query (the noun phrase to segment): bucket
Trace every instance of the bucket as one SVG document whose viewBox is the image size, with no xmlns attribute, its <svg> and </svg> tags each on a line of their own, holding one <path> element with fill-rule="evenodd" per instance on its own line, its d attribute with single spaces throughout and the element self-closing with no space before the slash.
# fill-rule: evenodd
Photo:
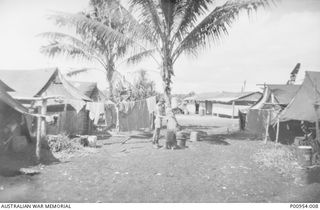
<svg viewBox="0 0 320 210">
<path fill-rule="evenodd" d="M 298 146 L 298 147 L 297 151 L 299 164 L 304 167 L 311 166 L 312 164 L 312 147 L 310 146 Z"/>
<path fill-rule="evenodd" d="M 190 135 L 190 141 L 195 142 L 195 141 L 199 141 L 199 133 L 197 132 L 191 132 Z"/>
<path fill-rule="evenodd" d="M 179 147 L 184 148 L 186 147 L 186 139 L 183 132 L 179 131 L 181 132 L 177 132 L 176 135 L 177 143 Z"/>
<path fill-rule="evenodd" d="M 185 148 L 186 146 L 186 139 L 177 139 L 178 146 L 181 148 Z"/>
<path fill-rule="evenodd" d="M 88 142 L 88 146 L 91 147 L 96 147 L 97 141 L 97 136 L 88 136 L 87 138 Z"/>
<path fill-rule="evenodd" d="M 174 131 L 172 130 L 167 130 L 166 135 L 166 140 L 167 142 L 174 143 L 176 140 L 176 136 Z"/>
</svg>

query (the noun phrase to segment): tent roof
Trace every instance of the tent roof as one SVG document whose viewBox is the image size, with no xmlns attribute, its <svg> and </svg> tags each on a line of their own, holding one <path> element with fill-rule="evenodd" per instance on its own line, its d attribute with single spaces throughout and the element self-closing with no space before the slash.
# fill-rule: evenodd
<svg viewBox="0 0 320 210">
<path fill-rule="evenodd" d="M 276 100 L 279 104 L 288 105 L 298 90 L 300 86 L 301 85 L 267 85 L 267 86 L 271 91 L 274 95 Z"/>
<path fill-rule="evenodd" d="M 218 95 L 214 97 L 209 99 L 209 101 L 224 102 L 229 102 L 234 101 L 240 98 L 242 98 L 249 95 L 253 94 L 255 92 L 223 92 Z"/>
<path fill-rule="evenodd" d="M 253 92 L 253 93 L 240 97 L 234 101 L 248 101 L 255 102 L 259 100 L 262 96 L 262 93 L 260 92 Z"/>
<path fill-rule="evenodd" d="M 314 107 L 314 103 L 320 104 L 320 72 L 316 72 L 306 71 L 305 77 L 303 83 L 290 103 L 280 114 L 280 121 L 297 120 L 302 120 L 306 121 L 315 122 L 316 120 L 316 113 Z M 317 113 L 320 117 L 320 110 L 318 109 Z"/>
<path fill-rule="evenodd" d="M 0 79 L 0 85 L 4 91 L 8 92 L 12 92 L 15 91 L 6 84 L 2 81 Z"/>
<path fill-rule="evenodd" d="M 271 103 L 271 94 L 273 94 L 275 99 L 275 103 L 283 105 L 288 105 L 298 90 L 300 86 L 301 85 L 279 85 L 267 84 L 269 85 L 265 85 L 264 91 L 262 97 L 258 100 L 256 104 L 255 104 L 249 109 L 263 109 L 261 108 L 265 107 L 265 103 Z"/>
<path fill-rule="evenodd" d="M 0 76 L 1 80 L 7 84 L 15 90 L 15 92 L 11 94 L 14 96 L 23 97 L 33 97 L 38 95 L 43 89 L 55 76 L 58 72 L 59 71 L 55 68 L 51 68 L 49 69 L 27 70 L 0 70 Z"/>
<path fill-rule="evenodd" d="M 38 96 L 40 95 L 49 88 L 50 89 L 49 93 L 56 95 L 61 95 L 69 99 L 75 99 L 91 101 L 91 99 L 83 94 L 77 89 L 60 74 L 57 68 L 52 68 L 48 69 L 28 70 L 0 70 L 0 78 L 7 84 L 16 91 L 10 94 L 14 97 L 29 97 L 27 98 Z M 63 86 L 54 88 L 50 88 L 50 84 L 58 77 Z"/>
<path fill-rule="evenodd" d="M 21 113 L 26 113 L 29 111 L 17 101 L 10 96 L 7 92 L 8 88 L 9 87 L 0 80 L 0 100 L 17 111 Z"/>
<path fill-rule="evenodd" d="M 205 101 L 224 102 L 228 102 L 235 101 L 239 99 L 245 100 L 246 96 L 247 97 L 259 92 L 228 92 L 224 91 L 222 92 L 214 92 L 197 94 L 194 96 L 189 97 L 184 99 L 186 101 L 190 100 L 201 101 Z M 261 93 L 260 92 L 259 96 L 260 99 Z"/>
</svg>

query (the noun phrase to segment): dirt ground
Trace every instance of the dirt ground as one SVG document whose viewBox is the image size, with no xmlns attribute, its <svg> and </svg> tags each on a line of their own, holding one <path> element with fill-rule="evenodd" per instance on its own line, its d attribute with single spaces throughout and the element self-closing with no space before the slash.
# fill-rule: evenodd
<svg viewBox="0 0 320 210">
<path fill-rule="evenodd" d="M 312 184 L 298 185 L 292 177 L 280 173 L 273 168 L 261 167 L 252 157 L 256 152 L 265 146 L 262 141 L 254 140 L 241 133 L 234 133 L 238 128 L 237 120 L 226 119 L 207 116 L 178 116 L 179 123 L 187 130 L 200 130 L 208 133 L 208 137 L 198 142 L 187 142 L 188 148 L 179 150 L 154 149 L 151 144 L 151 135 L 136 136 L 124 144 L 119 143 L 126 137 L 114 137 L 98 141 L 98 148 L 90 148 L 85 152 L 70 158 L 61 158 L 57 161 L 45 165 L 35 166 L 41 173 L 33 176 L 25 175 L 0 176 L 0 202 L 320 202 L 320 180 L 316 179 Z M 164 144 L 164 137 L 159 143 Z M 320 177 L 319 172 L 315 176 Z"/>
</svg>

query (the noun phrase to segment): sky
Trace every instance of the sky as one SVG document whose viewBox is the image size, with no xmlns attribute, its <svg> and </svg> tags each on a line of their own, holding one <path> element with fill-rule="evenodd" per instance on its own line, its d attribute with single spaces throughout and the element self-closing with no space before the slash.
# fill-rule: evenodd
<svg viewBox="0 0 320 210">
<path fill-rule="evenodd" d="M 301 71 L 296 82 L 301 83 L 304 77 L 304 71 L 320 71 L 320 0 L 283 0 L 274 7 L 260 10 L 249 18 L 245 15 L 241 15 L 239 19 L 233 24 L 228 36 L 223 38 L 220 42 L 213 44 L 210 49 L 199 53 L 198 58 L 182 55 L 174 65 L 175 76 L 173 86 L 174 93 L 227 91 L 240 91 L 246 80 L 246 91 L 260 90 L 257 84 L 269 83 L 276 84 L 283 84 L 289 79 L 289 75 L 296 63 L 301 62 Z M 100 67 L 96 64 L 61 57 L 53 59 L 46 57 L 39 52 L 40 47 L 45 43 L 43 39 L 36 36 L 42 32 L 53 31 L 71 32 L 70 30 L 58 28 L 46 17 L 53 11 L 59 11 L 75 13 L 84 10 L 88 4 L 88 0 L 0 0 L 0 69 L 35 69 L 53 67 L 58 67 L 64 71 L 84 67 Z M 124 63 L 118 65 L 118 70 L 129 79 L 138 70 L 142 68 L 147 69 L 151 79 L 156 80 L 157 90 L 163 89 L 157 66 L 152 60 L 148 60 L 138 65 L 128 66 Z M 92 72 L 78 76 L 74 80 L 85 80 L 98 82 L 100 88 L 105 88 L 105 77 L 102 72 Z"/>
</svg>

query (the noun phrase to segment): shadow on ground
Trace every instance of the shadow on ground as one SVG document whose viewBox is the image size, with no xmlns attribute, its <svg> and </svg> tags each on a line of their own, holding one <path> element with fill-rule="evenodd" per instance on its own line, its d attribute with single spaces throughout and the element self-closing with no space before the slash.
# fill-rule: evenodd
<svg viewBox="0 0 320 210">
<path fill-rule="evenodd" d="M 200 141 L 204 141 L 203 142 L 215 145 L 229 145 L 231 144 L 227 142 L 225 137 L 218 135 L 207 135 L 209 136 L 205 136 L 201 138 L 200 137 Z"/>
<path fill-rule="evenodd" d="M 23 168 L 27 168 L 32 167 L 38 165 L 38 162 L 35 153 L 35 147 L 36 149 L 35 143 L 29 143 L 22 151 L 18 152 L 14 152 L 10 149 L 0 156 L 0 176 L 7 177 L 12 177 L 20 175 L 24 173 L 20 170 Z M 54 156 L 50 150 L 48 149 L 42 148 L 41 153 L 41 159 L 40 164 L 44 165 L 48 165 L 60 163 L 60 161 L 56 158 Z"/>
<path fill-rule="evenodd" d="M 193 125 L 190 125 L 186 126 L 181 126 L 182 129 L 197 130 L 208 130 L 217 128 L 221 128 L 221 126 L 201 126 Z"/>
</svg>

